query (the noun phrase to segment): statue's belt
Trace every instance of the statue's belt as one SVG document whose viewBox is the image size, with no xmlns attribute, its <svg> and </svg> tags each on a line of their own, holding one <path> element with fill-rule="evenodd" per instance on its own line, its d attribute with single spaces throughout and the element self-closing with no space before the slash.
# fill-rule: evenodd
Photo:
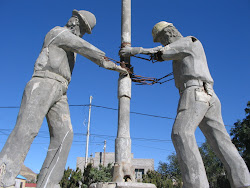
<svg viewBox="0 0 250 188">
<path fill-rule="evenodd" d="M 68 80 L 67 80 L 63 77 L 62 76 L 55 73 L 51 72 L 47 70 L 45 71 L 36 71 L 34 72 L 32 77 L 36 77 L 47 78 L 53 79 L 60 82 L 66 86 L 68 86 L 69 83 Z"/>
<path fill-rule="evenodd" d="M 197 79 L 192 79 L 190 80 L 189 80 L 186 82 L 182 84 L 181 85 L 179 88 L 179 92 L 181 93 L 187 88 L 193 86 L 197 86 L 204 87 L 205 90 L 209 95 L 211 90 L 212 92 L 213 88 L 212 84 L 210 84 L 201 80 Z"/>
</svg>

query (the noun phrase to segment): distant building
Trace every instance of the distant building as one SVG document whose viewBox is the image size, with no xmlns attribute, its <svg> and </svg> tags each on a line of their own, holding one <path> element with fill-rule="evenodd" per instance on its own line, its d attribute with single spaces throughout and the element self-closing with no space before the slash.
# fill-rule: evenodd
<svg viewBox="0 0 250 188">
<path fill-rule="evenodd" d="M 26 183 L 25 186 L 25 188 L 36 188 L 37 184 L 35 183 Z"/>
<path fill-rule="evenodd" d="M 15 188 L 25 188 L 26 178 L 20 175 L 18 175 L 15 179 Z"/>
<path fill-rule="evenodd" d="M 21 168 L 21 172 L 20 170 L 19 174 L 26 178 L 26 182 L 36 182 L 37 178 L 37 174 L 33 172 L 30 168 L 27 167 L 23 164 Z"/>
<path fill-rule="evenodd" d="M 154 170 L 154 159 L 134 159 L 132 153 L 132 165 L 135 170 L 135 175 L 137 180 L 141 180 L 143 174 L 147 173 L 148 170 Z M 94 158 L 93 156 L 89 158 L 88 159 L 88 163 L 91 163 L 94 167 L 98 167 L 100 164 L 104 166 L 106 166 L 110 163 L 111 163 L 113 167 L 115 160 L 115 153 L 111 152 L 105 152 L 105 156 L 103 152 L 96 152 Z M 85 157 L 77 157 L 77 164 L 76 166 L 83 171 L 84 169 L 85 161 Z"/>
</svg>

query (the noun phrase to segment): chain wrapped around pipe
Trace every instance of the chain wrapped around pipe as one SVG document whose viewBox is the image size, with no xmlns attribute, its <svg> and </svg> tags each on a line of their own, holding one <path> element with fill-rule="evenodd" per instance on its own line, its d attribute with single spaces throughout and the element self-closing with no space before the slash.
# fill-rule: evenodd
<svg viewBox="0 0 250 188">
<path fill-rule="evenodd" d="M 164 81 L 160 81 L 163 79 L 173 75 L 173 72 L 166 75 L 158 79 L 153 77 L 147 77 L 134 74 L 134 71 L 132 66 L 130 65 L 129 69 L 126 65 L 129 64 L 125 62 L 121 62 L 106 56 L 105 58 L 116 63 L 116 64 L 120 64 L 121 67 L 126 69 L 130 75 L 132 81 L 136 83 L 136 85 L 152 85 L 157 84 L 155 83 L 161 84 L 165 83 L 174 79 L 174 78 L 169 79 Z M 149 59 L 142 57 L 136 56 L 132 56 L 134 57 L 149 61 L 152 61 L 154 63 L 158 61 L 154 61 L 154 57 L 152 54 L 150 59 Z"/>
</svg>

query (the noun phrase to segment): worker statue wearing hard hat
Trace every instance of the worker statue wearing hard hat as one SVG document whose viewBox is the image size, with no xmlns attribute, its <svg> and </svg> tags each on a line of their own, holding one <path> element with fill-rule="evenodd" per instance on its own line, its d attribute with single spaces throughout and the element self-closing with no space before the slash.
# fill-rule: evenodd
<svg viewBox="0 0 250 188">
<path fill-rule="evenodd" d="M 15 127 L 8 139 L 0 154 L 0 187 L 14 187 L 15 182 L 15 178 L 19 173 L 32 142 L 37 135 L 45 116 L 46 116 L 50 133 L 50 143 L 46 158 L 39 174 L 37 188 L 60 188 L 59 183 L 63 175 L 68 155 L 73 139 L 73 132 L 70 117 L 69 109 L 66 92 L 70 81 L 75 62 L 76 54 L 77 53 L 87 58 L 103 68 L 117 71 L 123 74 L 127 74 L 127 70 L 109 61 L 105 57 L 105 53 L 81 38 L 86 33 L 91 34 L 92 30 L 96 24 L 96 19 L 94 15 L 87 11 L 80 11 L 74 10 L 72 15 L 65 27 L 56 27 L 49 31 L 45 37 L 43 46 L 39 56 L 35 64 L 33 76 L 26 86 L 24 91 L 20 109 Z"/>
<path fill-rule="evenodd" d="M 156 60 L 161 61 L 173 60 L 173 72 L 175 84 L 179 91 L 180 97 L 177 114 L 172 131 L 172 140 L 175 147 L 178 159 L 180 165 L 183 183 L 183 187 L 188 188 L 209 188 L 209 184 L 207 179 L 205 170 L 195 137 L 195 131 L 198 125 L 217 156 L 223 163 L 227 171 L 231 187 L 240 188 L 250 188 L 250 177 L 248 168 L 236 148 L 231 141 L 223 122 L 221 112 L 221 104 L 213 89 L 213 80 L 209 71 L 205 54 L 202 44 L 198 39 L 192 36 L 183 37 L 177 29 L 170 23 L 163 21 L 155 25 L 152 32 L 154 42 L 160 42 L 163 46 L 147 49 L 139 47 L 134 48 L 130 47 L 121 48 L 120 55 L 125 56 L 140 54 L 144 54 L 153 55 Z"/>
</svg>

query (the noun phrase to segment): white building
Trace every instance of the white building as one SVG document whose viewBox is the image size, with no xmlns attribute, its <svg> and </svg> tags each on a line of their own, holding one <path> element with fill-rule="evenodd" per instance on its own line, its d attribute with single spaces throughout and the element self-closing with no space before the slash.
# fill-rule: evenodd
<svg viewBox="0 0 250 188">
<path fill-rule="evenodd" d="M 143 174 L 147 173 L 148 170 L 154 170 L 154 159 L 137 159 L 133 158 L 133 154 L 131 154 L 132 158 L 132 165 L 135 170 L 135 176 L 137 180 L 141 180 Z M 110 163 L 111 163 L 113 167 L 115 160 L 115 153 L 111 152 L 105 152 L 105 155 L 104 152 L 96 152 L 94 158 L 92 155 L 89 159 L 88 157 L 88 163 L 90 163 L 95 167 L 99 167 L 100 164 L 104 166 L 106 166 Z M 77 163 L 76 167 L 77 167 L 83 171 L 84 170 L 85 162 L 85 157 L 77 157 Z"/>
</svg>

